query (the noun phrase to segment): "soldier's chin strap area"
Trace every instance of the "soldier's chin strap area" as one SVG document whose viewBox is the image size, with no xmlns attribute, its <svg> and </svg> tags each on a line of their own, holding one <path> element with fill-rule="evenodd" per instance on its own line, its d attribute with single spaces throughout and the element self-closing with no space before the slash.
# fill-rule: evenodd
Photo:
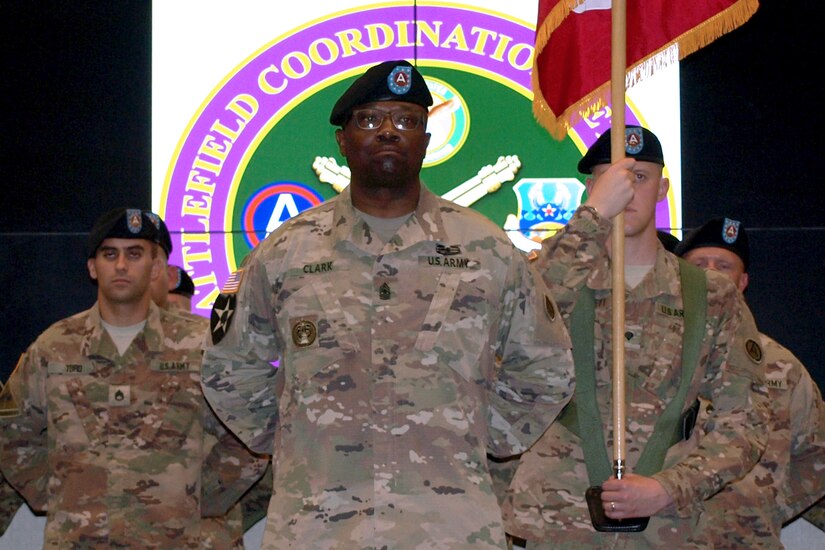
<svg viewBox="0 0 825 550">
<path fill-rule="evenodd" d="M 610 477 L 612 470 L 606 447 L 596 395 L 594 347 L 595 299 L 592 289 L 583 287 L 571 316 L 570 323 L 576 381 L 575 395 L 558 420 L 572 432 L 579 435 L 589 479 L 592 486 L 586 494 L 594 528 L 599 531 L 614 532 L 638 532 L 645 530 L 649 518 L 630 518 L 622 520 L 613 520 L 605 516 L 600 500 L 601 484 Z M 680 440 L 689 438 L 697 413 L 696 402 L 682 414 L 688 390 L 695 371 L 704 334 L 707 305 L 706 274 L 700 269 L 679 258 L 681 284 L 685 321 L 682 349 L 682 375 L 677 393 L 661 414 L 634 470 L 638 474 L 648 476 L 660 471 L 668 448 Z"/>
</svg>

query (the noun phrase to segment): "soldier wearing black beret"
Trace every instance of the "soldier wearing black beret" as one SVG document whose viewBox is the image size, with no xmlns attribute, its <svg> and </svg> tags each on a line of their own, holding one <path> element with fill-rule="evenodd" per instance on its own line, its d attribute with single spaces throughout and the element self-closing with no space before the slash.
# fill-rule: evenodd
<svg viewBox="0 0 825 550">
<path fill-rule="evenodd" d="M 0 449 L 2 473 L 35 512 L 47 512 L 43 548 L 240 548 L 244 545 L 240 509 L 230 507 L 265 469 L 266 460 L 252 455 L 225 430 L 204 401 L 200 388 L 201 347 L 205 324 L 187 316 L 162 310 L 151 301 L 150 283 L 161 274 L 159 258 L 165 254 L 157 216 L 138 208 L 116 208 L 100 216 L 89 233 L 86 266 L 97 287 L 97 299 L 90 308 L 65 318 L 48 327 L 25 352 L 0 394 L 0 429 L 4 435 Z"/>
<path fill-rule="evenodd" d="M 747 272 L 749 265 L 749 259 L 750 251 L 747 231 L 740 221 L 725 217 L 718 217 L 709 220 L 699 227 L 689 232 L 677 247 L 675 253 L 680 256 L 684 256 L 692 249 L 708 247 L 726 249 L 737 255 L 743 263 L 743 271 Z"/>
<path fill-rule="evenodd" d="M 500 226 L 479 213 L 434 194 L 421 180 L 421 170 L 430 140 L 427 130 L 428 108 L 434 102 L 420 71 L 406 60 L 390 60 L 367 69 L 339 98 L 329 113 L 339 150 L 351 172 L 350 182 L 339 195 L 284 222 L 248 255 L 214 302 L 211 317 L 211 336 L 204 348 L 203 392 L 213 409 L 251 450 L 279 457 L 272 469 L 272 493 L 262 547 L 403 547 L 506 548 L 506 536 L 489 469 L 484 465 L 487 453 L 504 458 L 522 452 L 545 430 L 570 397 L 573 372 L 566 331 L 550 297 Z M 296 486 L 294 479 L 312 480 Z"/>
<path fill-rule="evenodd" d="M 337 126 L 343 126 L 348 121 L 353 109 L 358 106 L 369 103 L 384 101 L 396 101 L 412 103 L 427 108 L 434 103 L 423 77 L 415 67 L 408 62 L 403 60 L 384 62 L 369 69 L 353 83 L 339 99 L 334 106 L 330 115 L 330 123 Z"/>
<path fill-rule="evenodd" d="M 657 136 L 647 128 L 627 124 L 625 132 L 625 156 L 641 161 L 651 162 L 663 166 L 665 165 L 663 152 L 661 144 Z M 592 145 L 578 163 L 578 171 L 584 174 L 592 174 L 593 167 L 600 164 L 611 164 L 611 150 L 610 131 L 606 131 Z"/>
<path fill-rule="evenodd" d="M 521 458 L 511 482 L 504 511 L 505 524 L 511 534 L 526 540 L 528 548 L 587 547 L 683 547 L 693 534 L 704 502 L 724 485 L 742 477 L 755 462 L 764 443 L 768 415 L 755 326 L 747 320 L 747 307 L 731 282 L 716 273 L 706 274 L 667 252 L 657 236 L 656 205 L 667 198 L 668 187 L 662 144 L 649 129 L 630 125 L 620 134 L 625 156 L 611 163 L 611 132 L 606 129 L 577 165 L 586 178 L 587 198 L 561 231 L 543 241 L 534 264 L 555 298 L 570 331 L 576 371 L 576 394 L 571 406 Z M 621 346 L 627 384 L 623 396 L 613 395 L 614 380 L 614 297 L 622 301 Z M 617 398 L 626 405 L 621 436 L 627 439 L 621 479 L 613 473 L 608 456 L 619 436 L 609 422 Z M 698 396 L 710 396 L 715 411 L 713 422 L 695 423 Z M 624 235 L 621 263 L 611 237 L 615 230 Z M 624 288 L 615 288 L 613 273 L 620 264 L 624 272 Z M 701 445 L 686 443 L 701 432 Z M 729 368 L 723 384 L 718 373 Z"/>
<path fill-rule="evenodd" d="M 90 231 L 87 250 L 89 258 L 93 258 L 101 244 L 106 238 L 145 239 L 160 245 L 160 238 L 158 218 L 150 212 L 135 208 L 120 207 L 111 210 L 101 216 Z"/>
<path fill-rule="evenodd" d="M 768 385 L 772 415 L 767 446 L 760 460 L 744 478 L 728 486 L 704 503 L 706 516 L 715 520 L 699 523 L 697 546 L 719 548 L 781 548 L 781 531 L 783 525 L 816 502 L 803 516 L 813 521 L 822 517 L 825 510 L 825 479 L 821 472 L 825 463 L 825 406 L 819 389 L 806 368 L 793 353 L 768 335 L 759 333 L 759 338 Z M 676 254 L 696 266 L 725 275 L 744 293 L 750 282 L 748 273 L 750 253 L 748 233 L 743 223 L 730 217 L 716 217 L 691 231 L 677 247 Z"/>
<path fill-rule="evenodd" d="M 177 309 L 189 312 L 191 309 L 191 300 L 195 292 L 195 286 L 193 280 L 183 268 L 171 264 L 168 268 L 170 275 L 170 289 L 168 293 L 167 302 L 170 309 Z"/>
</svg>

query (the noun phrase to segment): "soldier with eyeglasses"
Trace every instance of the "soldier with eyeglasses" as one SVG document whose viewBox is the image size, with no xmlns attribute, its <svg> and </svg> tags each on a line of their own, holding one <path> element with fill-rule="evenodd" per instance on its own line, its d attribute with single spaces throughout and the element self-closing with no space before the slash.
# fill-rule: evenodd
<svg viewBox="0 0 825 550">
<path fill-rule="evenodd" d="M 254 451 L 273 455 L 273 491 L 261 548 L 506 548 L 506 537 L 486 458 L 487 452 L 502 458 L 523 452 L 537 439 L 568 401 L 574 386 L 569 338 L 550 294 L 502 230 L 485 216 L 436 196 L 421 182 L 420 173 L 430 136 L 426 130 L 428 107 L 434 102 L 422 75 L 408 61 L 394 60 L 371 67 L 348 88 L 335 105 L 330 116 L 338 146 L 351 171 L 351 183 L 340 195 L 287 221 L 249 254 L 215 303 L 203 371 L 203 391 L 219 417 Z"/>
</svg>

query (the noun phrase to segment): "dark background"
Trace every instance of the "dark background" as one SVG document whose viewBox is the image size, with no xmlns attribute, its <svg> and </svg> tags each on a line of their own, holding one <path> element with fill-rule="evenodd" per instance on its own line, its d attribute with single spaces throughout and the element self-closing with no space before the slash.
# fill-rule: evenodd
<svg viewBox="0 0 825 550">
<path fill-rule="evenodd" d="M 0 302 L 0 375 L 4 381 L 19 356 L 41 331 L 57 320 L 89 307 L 96 297 L 82 260 L 87 232 L 101 212 L 126 204 L 150 207 L 151 3 L 147 0 L 72 2 L 36 0 L 1 0 L 0 10 L 3 69 L 0 79 L 2 110 L 0 153 L 5 200 L 0 213 L 0 286 L 6 295 Z M 746 295 L 761 329 L 788 347 L 805 363 L 821 387 L 825 389 L 825 371 L 819 338 L 825 331 L 822 312 L 825 293 L 825 224 L 822 174 L 823 128 L 821 62 L 816 56 L 825 15 L 825 2 L 765 0 L 749 22 L 681 61 L 681 91 L 684 225 L 690 229 L 712 216 L 726 215 L 743 221 L 751 239 L 751 285 Z"/>
</svg>

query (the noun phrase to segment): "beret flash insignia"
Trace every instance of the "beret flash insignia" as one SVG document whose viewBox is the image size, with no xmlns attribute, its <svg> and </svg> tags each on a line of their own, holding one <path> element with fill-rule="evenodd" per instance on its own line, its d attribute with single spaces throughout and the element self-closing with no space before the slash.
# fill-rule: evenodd
<svg viewBox="0 0 825 550">
<path fill-rule="evenodd" d="M 387 77 L 388 88 L 396 95 L 404 95 L 410 91 L 412 84 L 412 67 L 399 65 L 394 68 Z"/>
</svg>

